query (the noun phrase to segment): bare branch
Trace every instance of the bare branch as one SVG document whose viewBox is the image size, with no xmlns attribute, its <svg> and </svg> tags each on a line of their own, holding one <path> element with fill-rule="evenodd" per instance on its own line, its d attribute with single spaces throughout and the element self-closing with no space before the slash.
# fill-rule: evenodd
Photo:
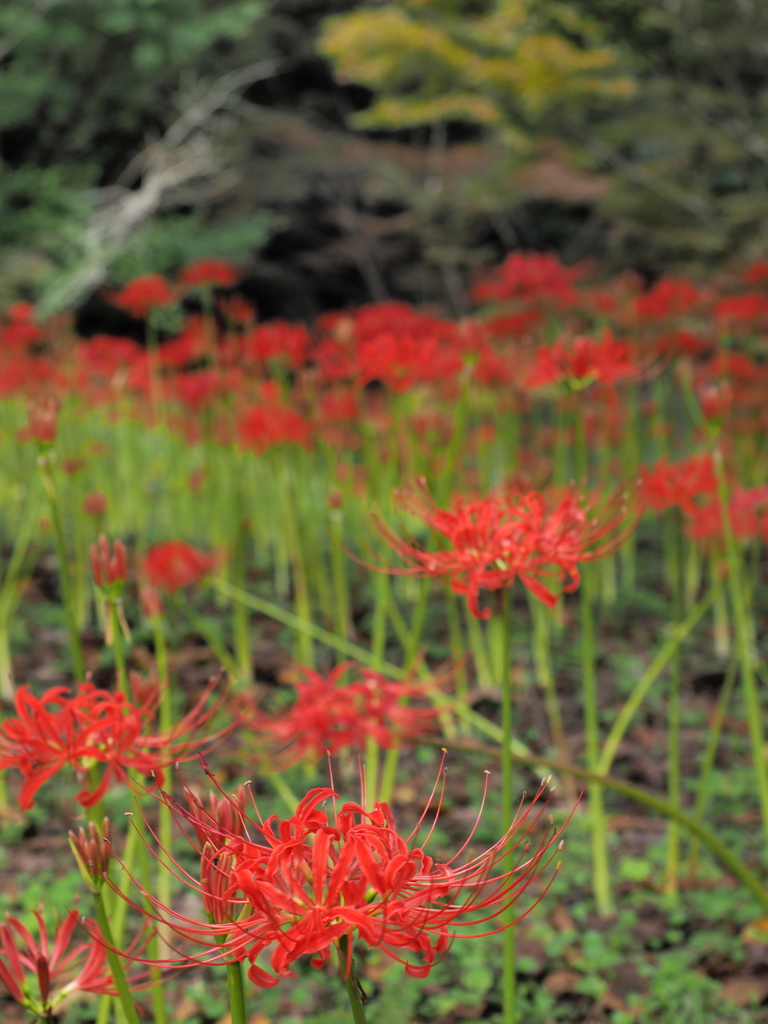
<svg viewBox="0 0 768 1024">
<path fill-rule="evenodd" d="M 280 66 L 276 60 L 266 60 L 229 72 L 207 87 L 204 93 L 187 99 L 178 117 L 160 138 L 153 139 L 131 159 L 114 184 L 84 194 L 84 198 L 97 208 L 84 227 L 81 242 L 82 258 L 76 269 L 44 296 L 39 305 L 44 315 L 72 304 L 105 280 L 111 262 L 128 240 L 160 210 L 179 205 L 198 205 L 216 200 L 236 184 L 240 177 L 223 163 L 218 142 L 231 133 L 242 100 L 237 90 L 275 74 Z"/>
</svg>

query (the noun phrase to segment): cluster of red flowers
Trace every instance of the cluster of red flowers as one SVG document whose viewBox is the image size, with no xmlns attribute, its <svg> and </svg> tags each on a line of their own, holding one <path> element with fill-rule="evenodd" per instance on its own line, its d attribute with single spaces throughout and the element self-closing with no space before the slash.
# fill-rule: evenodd
<svg viewBox="0 0 768 1024">
<path fill-rule="evenodd" d="M 271 771 L 282 770 L 305 759 L 315 761 L 328 754 L 335 757 L 343 748 L 364 749 L 368 737 L 387 749 L 424 733 L 434 721 L 439 712 L 432 706 L 413 706 L 410 701 L 427 699 L 435 694 L 436 683 L 391 679 L 370 669 L 345 661 L 325 676 L 305 666 L 297 666 L 292 670 L 295 699 L 288 710 L 281 712 L 268 712 L 244 698 L 241 714 L 246 733 L 264 753 L 264 761 Z"/>
<path fill-rule="evenodd" d="M 409 974 L 423 978 L 444 954 L 454 938 L 493 933 L 513 924 L 506 912 L 543 873 L 561 848 L 560 831 L 543 822 L 547 785 L 545 781 L 531 803 L 519 811 L 500 839 L 485 851 L 473 855 L 470 850 L 482 809 L 468 838 L 449 860 L 437 860 L 425 851 L 437 823 L 442 795 L 426 838 L 416 845 L 427 810 L 409 836 L 400 836 L 390 807 L 383 802 L 366 811 L 365 800 L 337 805 L 338 795 L 332 788 L 311 789 L 288 820 L 246 814 L 244 794 L 212 796 L 207 806 L 188 789 L 186 808 L 165 794 L 160 795 L 180 820 L 192 826 L 201 867 L 198 879 L 177 866 L 176 875 L 202 896 L 209 920 L 202 923 L 176 912 L 142 889 L 153 910 L 133 904 L 155 923 L 162 924 L 193 945 L 195 953 L 161 961 L 159 966 L 181 968 L 201 963 L 249 962 L 248 977 L 257 986 L 272 987 L 282 978 L 294 976 L 291 965 L 302 956 L 311 955 L 313 967 L 321 967 L 344 940 L 342 959 L 347 976 L 351 971 L 354 937 L 404 965 Z M 258 963 L 261 954 L 270 949 L 271 973 Z M 527 914 L 546 892 L 546 885 L 517 918 Z M 418 960 L 405 959 L 410 951 Z"/>
<path fill-rule="evenodd" d="M 610 396 L 618 382 L 635 383 L 654 359 L 695 359 L 699 384 L 708 395 L 710 383 L 730 386 L 728 415 L 751 428 L 763 422 L 768 366 L 742 352 L 707 361 L 724 329 L 736 337 L 764 328 L 768 300 L 759 268 L 739 281 L 724 290 L 698 288 L 685 279 L 663 278 L 647 291 L 626 275 L 599 287 L 590 285 L 588 267 L 565 267 L 550 255 L 515 253 L 478 284 L 472 293 L 478 303 L 492 306 L 460 324 L 392 302 L 321 316 L 313 327 L 281 321 L 257 323 L 256 312 L 241 296 L 222 293 L 236 285 L 240 271 L 223 261 L 200 261 L 183 269 L 173 281 L 157 275 L 143 275 L 106 297 L 139 319 L 147 319 L 154 311 L 174 305 L 183 321 L 176 336 L 163 336 L 156 356 L 132 339 L 102 335 L 67 345 L 60 325 L 35 324 L 33 308 L 21 303 L 11 307 L 0 324 L 0 394 L 20 394 L 35 401 L 25 436 L 49 443 L 55 435 L 55 418 L 36 415 L 55 396 L 74 395 L 91 405 L 113 404 L 120 415 L 150 413 L 161 401 L 168 425 L 193 443 L 206 436 L 261 453 L 281 444 L 315 445 L 320 439 L 340 448 L 360 447 L 360 421 L 382 426 L 370 384 L 395 394 L 420 389 L 451 400 L 470 382 L 477 388 L 500 389 L 520 404 L 526 389 L 561 383 L 574 391 L 597 382 L 593 408 Z M 179 304 L 205 289 L 204 314 Z M 557 317 L 557 341 L 550 340 L 551 316 Z M 609 415 L 621 419 L 622 403 L 615 403 Z"/>
<path fill-rule="evenodd" d="M 442 579 L 457 593 L 466 596 L 470 612 L 478 618 L 490 618 L 490 609 L 479 610 L 479 591 L 506 589 L 518 578 L 540 601 L 552 607 L 562 592 L 574 591 L 580 583 L 579 563 L 600 559 L 618 548 L 634 526 L 634 514 L 628 510 L 624 494 L 617 492 L 607 497 L 587 495 L 572 489 L 549 503 L 540 492 L 505 491 L 474 502 L 459 497 L 448 510 L 438 509 L 422 481 L 419 487 L 395 493 L 398 507 L 414 516 L 447 541 L 447 548 L 430 552 L 411 540 L 402 538 L 379 516 L 376 521 L 383 538 L 410 567 L 385 571 Z M 558 589 L 553 591 L 545 584 L 552 579 Z"/>
<path fill-rule="evenodd" d="M 148 776 L 154 772 L 161 778 L 165 768 L 177 761 L 192 757 L 201 747 L 208 748 L 233 727 L 234 723 L 213 733 L 205 733 L 221 704 L 208 702 L 216 682 L 213 681 L 190 711 L 170 730 L 158 733 L 149 732 L 156 711 L 158 695 L 156 688 L 140 703 L 132 703 L 123 694 L 101 690 L 90 683 L 79 683 L 74 692 L 63 686 L 51 687 L 37 698 L 26 685 L 19 687 L 14 698 L 15 717 L 7 718 L 0 726 L 0 769 L 13 768 L 21 773 L 23 780 L 19 795 L 20 808 L 30 810 L 40 787 L 64 768 L 73 768 L 82 787 L 76 798 L 83 806 L 90 807 L 98 803 L 112 782 L 130 783 L 129 771 Z M 90 770 L 98 765 L 104 766 L 100 776 L 94 780 Z"/>
</svg>

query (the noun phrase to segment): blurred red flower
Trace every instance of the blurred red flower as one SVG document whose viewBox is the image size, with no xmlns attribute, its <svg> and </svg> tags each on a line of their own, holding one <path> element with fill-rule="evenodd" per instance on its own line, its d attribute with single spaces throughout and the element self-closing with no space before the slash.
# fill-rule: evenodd
<svg viewBox="0 0 768 1024">
<path fill-rule="evenodd" d="M 138 319 L 145 319 L 153 309 L 173 305 L 177 300 L 177 295 L 165 278 L 158 274 L 148 274 L 135 278 L 118 291 L 111 291 L 107 293 L 108 300 Z"/>
<path fill-rule="evenodd" d="M 524 379 L 525 386 L 532 388 L 564 383 L 577 390 L 595 382 L 612 385 L 623 379 L 639 376 L 640 369 L 632 354 L 629 343 L 616 340 L 610 330 L 605 330 L 600 341 L 585 336 L 577 337 L 570 341 L 560 340 L 551 345 L 542 345 L 536 349 L 533 364 Z"/>
<path fill-rule="evenodd" d="M 261 454 L 278 444 L 293 443 L 308 448 L 313 432 L 313 425 L 292 408 L 275 404 L 273 405 L 256 405 L 249 409 L 241 418 L 238 425 L 238 433 L 242 446 Z"/>
<path fill-rule="evenodd" d="M 329 753 L 333 757 L 346 747 L 363 749 L 369 737 L 387 749 L 423 733 L 434 723 L 439 711 L 433 706 L 414 707 L 410 701 L 428 699 L 439 684 L 435 681 L 395 680 L 349 661 L 339 665 L 325 676 L 301 664 L 293 668 L 295 699 L 290 707 L 283 711 L 267 711 L 244 696 L 240 710 L 246 733 L 263 750 L 270 771 L 281 771 L 307 758 L 315 761 Z"/>
<path fill-rule="evenodd" d="M 211 258 L 201 258 L 183 267 L 178 276 L 179 282 L 191 286 L 202 286 L 211 285 L 221 287 L 231 287 L 239 281 L 241 275 L 235 265 L 223 259 Z"/>
<path fill-rule="evenodd" d="M 565 306 L 574 304 L 579 300 L 573 284 L 585 275 L 584 267 L 565 267 L 556 257 L 549 254 L 517 251 L 512 253 L 500 266 L 488 272 L 484 281 L 477 284 L 471 292 L 475 302 L 482 303 L 510 299 L 518 299 L 537 302 L 543 299 L 554 300 L 558 305 Z"/>
<path fill-rule="evenodd" d="M 717 486 L 711 455 L 705 452 L 671 463 L 666 459 L 660 459 L 653 467 L 639 466 L 639 475 L 638 498 L 644 506 L 658 512 L 677 506 L 689 514 L 693 514 L 699 506 L 701 498 L 708 501 L 716 494 Z"/>
<path fill-rule="evenodd" d="M 142 574 L 150 584 L 162 592 L 171 594 L 180 589 L 198 582 L 215 570 L 218 561 L 215 555 L 203 551 L 183 541 L 176 540 L 160 543 L 149 548 L 142 561 Z"/>
</svg>

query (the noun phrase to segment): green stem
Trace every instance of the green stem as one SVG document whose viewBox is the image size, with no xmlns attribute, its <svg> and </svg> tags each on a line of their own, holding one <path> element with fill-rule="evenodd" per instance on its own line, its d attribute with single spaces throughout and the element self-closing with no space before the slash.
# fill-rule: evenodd
<svg viewBox="0 0 768 1024">
<path fill-rule="evenodd" d="M 112 975 L 118 994 L 119 1001 L 128 1024 L 140 1024 L 138 1013 L 123 970 L 119 955 L 115 951 L 115 945 L 101 891 L 97 891 L 92 894 L 99 928 L 106 947 L 106 955 Z"/>
<path fill-rule="evenodd" d="M 243 981 L 242 964 L 239 962 L 227 963 L 227 976 L 230 1006 L 231 1024 L 247 1024 L 244 986 Z"/>
<path fill-rule="evenodd" d="M 582 566 L 582 579 L 580 591 L 582 642 L 582 663 L 584 698 L 585 741 L 587 766 L 593 773 L 598 770 L 600 747 L 594 616 L 592 601 L 592 566 Z M 612 914 L 613 908 L 602 785 L 593 781 L 588 787 L 589 806 L 592 840 L 593 889 L 598 914 L 603 917 Z"/>
<path fill-rule="evenodd" d="M 480 684 L 487 686 L 495 680 L 488 655 L 487 645 L 478 619 L 470 613 L 465 604 L 466 620 L 470 648 L 475 665 L 476 676 Z"/>
<path fill-rule="evenodd" d="M 409 666 L 417 656 L 422 637 L 431 583 L 427 577 L 420 581 L 419 596 L 412 614 L 412 622 L 409 641 L 404 653 L 404 663 Z"/>
<path fill-rule="evenodd" d="M 347 974 L 348 940 L 346 936 L 342 936 L 339 940 L 338 947 L 338 955 L 339 969 L 344 981 L 352 1013 L 354 1024 L 366 1024 L 366 1017 L 360 997 L 360 985 L 354 967 L 354 960 Z"/>
<path fill-rule="evenodd" d="M 715 760 L 727 709 L 736 679 L 737 662 L 734 658 L 729 663 L 710 727 L 699 775 L 693 812 L 693 819 L 700 824 L 703 820 L 707 804 L 711 794 L 711 783 Z M 699 837 L 694 837 L 690 847 L 687 866 L 689 879 L 696 876 L 700 843 Z"/>
<path fill-rule="evenodd" d="M 119 689 L 126 697 L 130 697 L 122 630 L 116 601 L 108 600 L 108 613 L 110 617 L 110 625 L 117 678 Z"/>
<path fill-rule="evenodd" d="M 122 942 L 128 908 L 127 897 L 132 883 L 131 878 L 140 840 L 139 833 L 130 816 L 128 820 L 129 824 L 123 856 L 123 869 L 120 879 L 119 889 L 122 898 L 117 899 L 115 908 L 110 917 L 114 925 L 115 944 L 119 946 Z"/>
<path fill-rule="evenodd" d="M 512 761 L 532 765 L 538 774 L 542 766 L 549 771 L 571 775 L 587 783 L 595 782 L 659 813 L 666 818 L 674 818 L 692 835 L 697 836 L 723 866 L 750 891 L 764 911 L 768 914 L 768 891 L 761 881 L 731 849 L 700 822 L 673 807 L 663 800 L 615 777 L 597 774 L 577 766 L 564 763 L 551 759 L 517 753 L 512 751 Z M 455 749 L 481 753 L 488 756 L 499 756 L 499 749 L 470 741 L 458 740 L 451 745 Z M 438 739 L 423 738 L 422 743 L 435 746 L 444 744 Z"/>
<path fill-rule="evenodd" d="M 341 509 L 330 509 L 330 520 L 331 542 L 330 546 L 331 572 L 334 592 L 335 628 L 340 637 L 347 638 L 349 631 L 350 616 L 349 609 L 349 587 L 347 573 L 347 563 L 343 548 L 343 513 Z"/>
<path fill-rule="evenodd" d="M 681 806 L 681 747 L 680 742 L 681 720 L 681 668 L 680 647 L 679 643 L 670 660 L 669 691 L 667 717 L 668 726 L 667 789 L 669 803 L 679 810 Z M 682 531 L 679 510 L 673 508 L 667 512 L 665 523 L 667 568 L 672 601 L 672 619 L 675 628 L 679 627 L 682 616 L 683 581 L 682 576 Z M 667 834 L 667 855 L 665 892 L 674 896 L 678 894 L 679 883 L 680 828 L 677 820 L 669 819 Z"/>
<path fill-rule="evenodd" d="M 720 443 L 716 439 L 712 450 L 713 464 L 718 485 L 718 496 L 722 520 L 728 570 L 728 585 L 733 613 L 737 649 L 745 700 L 748 727 L 751 743 L 756 785 L 760 806 L 765 840 L 768 841 L 768 769 L 765 756 L 765 740 L 762 722 L 762 709 L 755 676 L 752 646 L 750 642 L 750 624 L 741 580 L 741 559 L 734 537 L 730 517 L 728 491 Z"/>
<path fill-rule="evenodd" d="M 513 760 L 511 754 L 513 715 L 511 658 L 510 587 L 501 591 L 501 611 L 489 621 L 488 630 L 489 647 L 494 658 L 494 677 L 501 691 L 501 724 L 502 736 L 501 759 L 501 817 L 504 828 L 509 827 L 514 817 L 515 809 L 513 797 Z M 504 914 L 501 924 L 507 926 L 503 933 L 502 992 L 502 1010 L 504 1024 L 516 1024 L 516 967 L 515 930 L 511 925 L 515 918 L 514 908 L 510 907 Z"/>
<path fill-rule="evenodd" d="M 675 627 L 636 684 L 632 692 L 619 713 L 603 746 L 596 770 L 602 774 L 608 774 L 619 746 L 627 730 L 632 719 L 656 680 L 678 650 L 683 641 L 704 616 L 714 601 L 720 588 L 716 585 L 693 607 L 683 621 Z"/>
<path fill-rule="evenodd" d="M 465 647 L 456 595 L 446 588 L 444 595 L 446 603 L 446 616 L 448 628 L 452 661 L 455 666 L 455 691 L 457 701 L 462 704 L 466 702 L 468 691 L 468 676 L 464 657 Z"/>
<path fill-rule="evenodd" d="M 533 620 L 533 650 L 535 670 L 538 681 L 544 691 L 545 700 L 553 744 L 560 760 L 566 760 L 568 753 L 562 719 L 556 690 L 550 650 L 550 633 L 551 611 L 527 591 Z M 566 796 L 572 802 L 576 797 L 575 787 L 570 777 L 565 780 Z"/>
<path fill-rule="evenodd" d="M 294 814 L 299 802 L 298 798 L 280 773 L 268 773 L 266 777 L 292 814 Z"/>
<path fill-rule="evenodd" d="M 248 611 L 242 603 L 235 601 L 232 609 L 235 658 L 239 668 L 238 677 L 241 684 L 250 684 L 253 676 L 253 663 L 250 638 L 250 625 Z M 242 525 L 238 523 L 238 541 L 236 546 L 233 569 L 233 575 L 237 585 L 244 589 L 246 578 L 246 532 Z"/>
<path fill-rule="evenodd" d="M 174 602 L 188 620 L 191 626 L 207 644 L 214 655 L 219 661 L 223 667 L 235 680 L 239 678 L 239 666 L 227 648 L 219 639 L 214 629 L 211 628 L 205 618 L 196 612 L 194 608 L 186 602 L 182 602 L 179 598 L 175 598 Z"/>
<path fill-rule="evenodd" d="M 43 477 L 43 482 L 48 496 L 54 539 L 59 565 L 60 581 L 67 628 L 69 636 L 74 676 L 76 680 L 83 680 L 85 676 L 85 668 L 79 631 L 77 627 L 75 603 L 66 552 L 66 548 L 58 496 L 47 456 L 42 456 L 39 461 Z"/>
</svg>

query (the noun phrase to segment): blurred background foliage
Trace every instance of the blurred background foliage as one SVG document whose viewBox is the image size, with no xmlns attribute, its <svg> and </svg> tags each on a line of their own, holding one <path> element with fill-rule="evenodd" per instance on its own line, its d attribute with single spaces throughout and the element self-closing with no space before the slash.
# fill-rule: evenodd
<svg viewBox="0 0 768 1024">
<path fill-rule="evenodd" d="M 455 315 L 468 311 L 468 288 L 481 267 L 517 247 L 557 250 L 567 263 L 595 256 L 611 270 L 631 266 L 651 279 L 662 273 L 690 272 L 765 254 L 768 223 L 768 5 L 761 0 L 426 0 L 367 3 L 345 0 L 53 0 L 4 0 L 0 13 L 0 304 L 21 296 L 41 301 L 44 312 L 77 305 L 101 286 L 154 270 L 169 272 L 204 254 L 240 261 L 263 315 L 312 316 L 324 308 L 394 297 L 440 305 Z"/>
</svg>

